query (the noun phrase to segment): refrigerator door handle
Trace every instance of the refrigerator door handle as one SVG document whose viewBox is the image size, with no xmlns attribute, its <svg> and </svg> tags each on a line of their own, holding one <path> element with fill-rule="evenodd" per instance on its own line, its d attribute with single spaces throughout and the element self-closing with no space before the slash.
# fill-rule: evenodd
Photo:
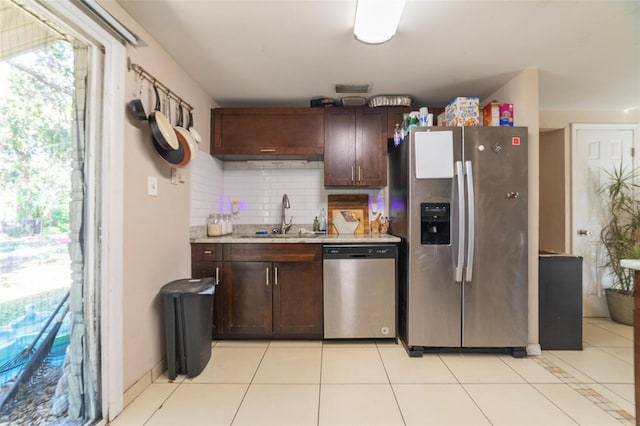
<svg viewBox="0 0 640 426">
<path fill-rule="evenodd" d="M 465 161 L 465 176 L 467 184 L 468 204 L 468 241 L 465 274 L 465 281 L 470 282 L 472 281 L 475 235 L 475 201 L 474 186 L 472 162 L 470 161 Z"/>
<path fill-rule="evenodd" d="M 464 254 L 465 230 L 465 209 L 464 178 L 463 165 L 461 161 L 456 161 L 455 164 L 458 198 L 458 237 L 457 258 L 455 270 L 455 282 L 462 282 L 463 278 Z"/>
</svg>

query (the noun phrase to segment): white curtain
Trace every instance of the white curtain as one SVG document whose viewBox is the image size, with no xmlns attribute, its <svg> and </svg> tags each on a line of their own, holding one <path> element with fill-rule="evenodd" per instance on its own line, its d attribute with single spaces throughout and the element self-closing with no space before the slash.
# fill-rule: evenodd
<svg viewBox="0 0 640 426">
<path fill-rule="evenodd" d="M 69 247 L 72 266 L 72 279 L 70 292 L 71 338 L 69 354 L 68 397 L 69 401 L 68 416 L 72 418 L 79 418 L 84 416 L 85 404 L 90 403 L 85 396 L 94 394 L 89 388 L 85 393 L 84 384 L 83 369 L 85 354 L 87 350 L 85 346 L 84 291 L 85 278 L 84 257 L 84 197 L 86 190 L 85 181 L 85 151 L 86 143 L 85 139 L 86 91 L 88 72 L 88 46 L 74 40 L 74 84 L 75 88 L 73 105 L 74 111 L 72 134 L 72 187 L 70 206 L 70 242 Z"/>
<path fill-rule="evenodd" d="M 95 314 L 95 293 L 91 287 L 93 280 L 88 277 L 85 262 L 85 225 L 87 217 L 85 198 L 87 185 L 85 156 L 86 152 L 86 122 L 88 63 L 88 45 L 74 40 L 72 44 L 74 49 L 74 92 L 73 103 L 71 192 L 69 211 L 69 248 L 71 263 L 71 283 L 69 300 L 71 331 L 71 338 L 66 356 L 63 375 L 56 389 L 56 395 L 66 395 L 66 398 L 54 398 L 55 404 L 53 408 L 54 413 L 61 414 L 67 411 L 67 416 L 74 419 L 89 418 L 96 418 L 97 402 L 95 398 L 99 371 L 95 367 L 95 345 L 89 344 L 93 330 L 87 330 L 84 318 L 98 318 Z M 95 325 L 97 330 L 97 321 L 89 321 Z"/>
</svg>

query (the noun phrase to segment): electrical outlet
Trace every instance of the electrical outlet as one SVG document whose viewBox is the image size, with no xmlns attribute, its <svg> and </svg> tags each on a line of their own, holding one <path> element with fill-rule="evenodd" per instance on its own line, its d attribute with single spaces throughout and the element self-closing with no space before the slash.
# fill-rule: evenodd
<svg viewBox="0 0 640 426">
<path fill-rule="evenodd" d="M 147 189 L 147 195 L 150 196 L 158 196 L 158 182 L 157 177 L 153 176 L 148 176 Z"/>
</svg>

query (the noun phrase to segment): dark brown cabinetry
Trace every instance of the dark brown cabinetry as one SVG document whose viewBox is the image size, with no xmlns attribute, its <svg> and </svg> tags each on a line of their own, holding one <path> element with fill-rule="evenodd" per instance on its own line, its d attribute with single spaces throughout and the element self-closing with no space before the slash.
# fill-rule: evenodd
<svg viewBox="0 0 640 426">
<path fill-rule="evenodd" d="M 292 336 L 305 336 L 322 338 L 323 333 L 322 310 L 322 264 L 320 260 L 303 262 L 275 262 L 272 266 L 278 280 L 274 279 L 273 293 L 273 333 L 277 335 Z M 313 245 L 319 249 L 318 245 Z"/>
<path fill-rule="evenodd" d="M 321 245 L 313 244 L 218 244 L 217 246 L 222 253 L 222 262 L 210 260 L 211 265 L 202 265 L 201 261 L 194 261 L 193 272 L 194 277 L 199 273 L 215 274 L 220 266 L 220 284 L 216 290 L 216 309 L 214 331 L 214 338 L 238 338 L 283 337 L 322 338 L 322 282 Z M 194 251 L 202 251 L 197 246 L 209 244 L 192 244 L 192 259 Z"/>
<path fill-rule="evenodd" d="M 237 335 L 268 336 L 272 334 L 272 295 L 270 262 L 225 262 L 224 274 L 225 284 L 220 295 L 223 300 L 224 308 L 222 334 L 227 335 Z"/>
<path fill-rule="evenodd" d="M 367 108 L 361 107 L 354 108 L 344 107 L 325 109 L 324 182 L 325 186 L 348 186 L 381 187 L 387 185 L 387 139 L 386 134 L 387 120 L 386 109 Z"/>
<path fill-rule="evenodd" d="M 219 108 L 212 110 L 211 124 L 212 146 L 212 154 L 216 157 L 229 160 L 253 158 L 257 159 L 296 158 L 313 159 L 317 160 L 322 158 L 324 141 L 323 110 L 318 108 Z"/>
<path fill-rule="evenodd" d="M 216 291 L 220 289 L 218 286 L 222 281 L 223 266 L 222 244 L 191 244 L 191 258 L 192 278 L 198 278 L 215 277 Z M 222 322 L 222 299 L 214 295 L 214 318 L 212 319 L 213 333 L 214 337 L 222 331 L 217 328 Z"/>
</svg>

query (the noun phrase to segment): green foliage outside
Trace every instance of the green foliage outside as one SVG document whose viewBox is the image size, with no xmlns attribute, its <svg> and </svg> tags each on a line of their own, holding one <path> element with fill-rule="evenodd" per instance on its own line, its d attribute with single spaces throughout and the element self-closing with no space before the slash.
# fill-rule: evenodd
<svg viewBox="0 0 640 426">
<path fill-rule="evenodd" d="M 3 295 L 0 305 L 0 326 L 4 326 L 25 314 L 25 306 L 34 304 L 36 311 L 51 312 L 70 287 L 70 262 L 66 247 L 65 238 L 69 231 L 69 208 L 71 185 L 72 110 L 74 87 L 74 54 L 72 46 L 67 41 L 56 41 L 44 47 L 0 61 L 0 287 Z"/>
<path fill-rule="evenodd" d="M 72 105 L 73 83 L 73 50 L 69 43 L 61 41 L 8 60 L 8 84 L 0 97 L 0 208 L 0 221 L 11 222 L 5 224 L 5 233 L 12 237 L 21 237 L 43 232 L 68 233 L 69 222 L 68 211 L 70 198 Z"/>
</svg>

